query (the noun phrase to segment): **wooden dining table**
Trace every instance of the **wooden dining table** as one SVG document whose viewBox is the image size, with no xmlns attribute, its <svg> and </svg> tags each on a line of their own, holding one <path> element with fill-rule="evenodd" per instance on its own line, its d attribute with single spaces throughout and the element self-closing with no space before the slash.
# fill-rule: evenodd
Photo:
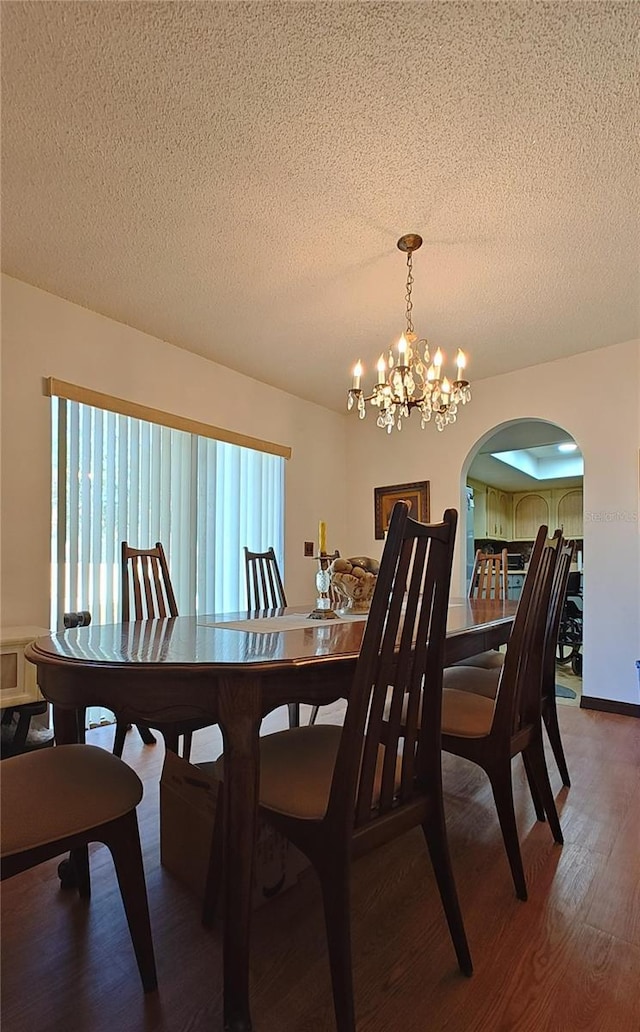
<svg viewBox="0 0 640 1032">
<path fill-rule="evenodd" d="M 77 709 L 101 704 L 128 722 L 147 721 L 154 726 L 194 719 L 221 726 L 225 752 L 224 806 L 225 810 L 225 880 L 223 910 L 224 1028 L 233 1032 L 248 1032 L 252 1029 L 249 994 L 249 956 L 252 870 L 259 783 L 259 731 L 262 718 L 276 707 L 293 702 L 323 705 L 347 696 L 367 619 L 350 618 L 321 621 L 308 619 L 309 606 L 257 613 L 193 616 L 76 628 L 38 639 L 26 648 L 26 657 L 37 666 L 37 681 L 44 697 L 53 704 L 56 742 L 60 744 L 78 741 Z M 451 599 L 448 612 L 445 663 L 449 664 L 507 642 L 517 603 L 511 601 Z"/>
</svg>

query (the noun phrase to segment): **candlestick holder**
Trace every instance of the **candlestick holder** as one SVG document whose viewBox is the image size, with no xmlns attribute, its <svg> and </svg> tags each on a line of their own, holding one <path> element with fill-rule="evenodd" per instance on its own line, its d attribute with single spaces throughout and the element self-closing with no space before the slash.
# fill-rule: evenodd
<svg viewBox="0 0 640 1032">
<path fill-rule="evenodd" d="M 314 558 L 319 562 L 319 568 L 315 576 L 317 594 L 316 607 L 309 615 L 309 619 L 320 620 L 328 620 L 337 619 L 337 614 L 333 611 L 330 594 L 331 573 L 329 568 L 334 559 L 338 557 L 338 551 L 331 555 L 322 552 Z"/>
</svg>

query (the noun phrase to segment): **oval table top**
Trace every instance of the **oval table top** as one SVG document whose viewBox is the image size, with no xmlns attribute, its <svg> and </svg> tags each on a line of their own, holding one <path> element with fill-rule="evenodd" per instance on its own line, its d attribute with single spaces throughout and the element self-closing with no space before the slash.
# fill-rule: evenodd
<svg viewBox="0 0 640 1032">
<path fill-rule="evenodd" d="M 265 664 L 294 667 L 326 660 L 353 659 L 359 652 L 367 617 L 349 617 L 332 620 L 308 619 L 309 607 L 291 607 L 276 610 L 180 617 L 106 625 L 93 624 L 36 639 L 26 650 L 27 657 L 34 663 L 110 667 L 187 666 L 193 673 L 198 666 L 210 669 L 246 667 L 254 670 Z M 476 636 L 490 633 L 492 629 L 505 640 L 505 625 L 511 625 L 517 606 L 515 601 L 451 599 L 447 619 L 447 663 L 455 661 L 452 657 L 465 642 L 464 653 L 474 654 Z"/>
</svg>

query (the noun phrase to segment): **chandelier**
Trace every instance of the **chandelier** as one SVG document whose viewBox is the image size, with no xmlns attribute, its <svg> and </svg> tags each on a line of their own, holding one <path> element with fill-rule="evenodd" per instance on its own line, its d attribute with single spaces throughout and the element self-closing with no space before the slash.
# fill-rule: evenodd
<svg viewBox="0 0 640 1032">
<path fill-rule="evenodd" d="M 377 380 L 370 395 L 366 396 L 361 386 L 363 367 L 359 359 L 353 371 L 353 382 L 348 394 L 348 411 L 356 406 L 360 420 L 365 418 L 367 402 L 378 409 L 377 425 L 391 433 L 394 427 L 401 431 L 403 419 L 408 418 L 414 408 L 420 412 L 422 429 L 433 419 L 438 430 L 442 431 L 446 425 L 456 421 L 458 406 L 471 400 L 470 384 L 464 377 L 466 362 L 465 354 L 459 349 L 456 358 L 456 380 L 450 381 L 444 373 L 444 355 L 439 347 L 431 359 L 427 339 L 417 339 L 412 323 L 413 254 L 422 244 L 422 238 L 416 234 L 405 234 L 397 243 L 398 248 L 407 254 L 406 307 L 406 329 L 395 347 L 389 347 L 387 355 L 381 354 L 377 366 Z"/>
</svg>

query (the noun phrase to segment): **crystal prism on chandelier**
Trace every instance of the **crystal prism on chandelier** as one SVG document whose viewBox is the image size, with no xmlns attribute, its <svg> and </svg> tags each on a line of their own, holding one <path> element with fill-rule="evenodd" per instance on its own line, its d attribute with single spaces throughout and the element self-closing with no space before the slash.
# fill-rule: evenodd
<svg viewBox="0 0 640 1032">
<path fill-rule="evenodd" d="M 439 347 L 431 359 L 427 339 L 417 339 L 412 323 L 413 254 L 422 244 L 422 238 L 416 234 L 405 234 L 397 243 L 398 248 L 407 254 L 406 307 L 406 329 L 395 347 L 389 347 L 386 359 L 382 353 L 377 365 L 377 382 L 373 387 L 371 395 L 366 396 L 361 386 L 363 367 L 359 360 L 353 371 L 353 383 L 348 393 L 348 411 L 356 406 L 360 418 L 365 419 L 367 402 L 378 408 L 377 425 L 391 433 L 394 427 L 401 431 L 403 419 L 408 418 L 414 408 L 420 412 L 422 429 L 433 419 L 438 430 L 442 431 L 446 425 L 456 421 L 458 408 L 471 400 L 470 384 L 464 377 L 466 362 L 465 354 L 459 349 L 456 358 L 456 379 L 451 382 L 444 373 L 444 355 Z"/>
</svg>

